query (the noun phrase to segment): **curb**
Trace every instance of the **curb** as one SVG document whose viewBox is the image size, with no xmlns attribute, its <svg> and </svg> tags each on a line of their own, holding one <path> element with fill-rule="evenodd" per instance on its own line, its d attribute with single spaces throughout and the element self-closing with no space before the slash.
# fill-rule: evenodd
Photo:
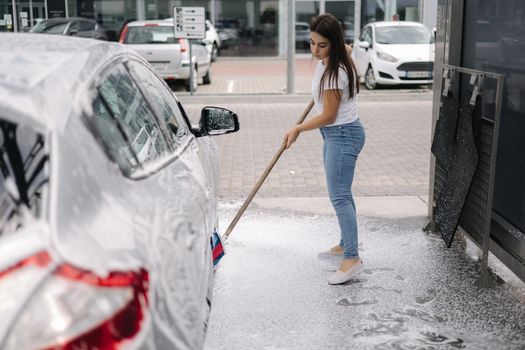
<svg viewBox="0 0 525 350">
<path fill-rule="evenodd" d="M 182 104 L 220 104 L 231 103 L 235 104 L 256 103 L 308 103 L 311 99 L 311 94 L 279 94 L 269 93 L 247 94 L 208 94 L 197 94 L 193 95 L 177 93 L 177 96 Z M 405 90 L 402 92 L 397 91 L 389 92 L 363 92 L 359 94 L 359 102 L 398 101 L 411 101 L 415 100 L 422 101 L 432 101 L 433 95 L 431 90 L 426 91 L 410 90 Z"/>
</svg>

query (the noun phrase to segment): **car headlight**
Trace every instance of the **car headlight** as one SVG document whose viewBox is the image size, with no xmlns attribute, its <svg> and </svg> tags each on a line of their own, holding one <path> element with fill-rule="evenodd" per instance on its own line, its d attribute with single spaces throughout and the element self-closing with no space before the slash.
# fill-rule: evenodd
<svg viewBox="0 0 525 350">
<path fill-rule="evenodd" d="M 377 53 L 377 57 L 382 60 L 390 62 L 396 62 L 397 60 L 398 59 L 386 53 L 378 52 Z"/>
</svg>

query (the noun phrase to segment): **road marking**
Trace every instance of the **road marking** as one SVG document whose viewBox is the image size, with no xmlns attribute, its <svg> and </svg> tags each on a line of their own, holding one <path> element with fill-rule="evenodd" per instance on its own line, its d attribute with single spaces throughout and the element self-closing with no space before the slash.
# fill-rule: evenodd
<svg viewBox="0 0 525 350">
<path fill-rule="evenodd" d="M 235 81 L 231 80 L 229 81 L 228 82 L 227 92 L 229 93 L 232 93 L 233 91 L 233 89 Z"/>
</svg>

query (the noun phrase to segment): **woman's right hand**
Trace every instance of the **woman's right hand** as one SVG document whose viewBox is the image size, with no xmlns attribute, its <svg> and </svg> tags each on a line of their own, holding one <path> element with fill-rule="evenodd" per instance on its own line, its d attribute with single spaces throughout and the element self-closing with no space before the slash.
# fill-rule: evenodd
<svg viewBox="0 0 525 350">
<path fill-rule="evenodd" d="M 283 140 L 286 145 L 285 149 L 288 149 L 297 139 L 300 133 L 299 127 L 296 125 L 287 132 L 284 137 Z"/>
</svg>

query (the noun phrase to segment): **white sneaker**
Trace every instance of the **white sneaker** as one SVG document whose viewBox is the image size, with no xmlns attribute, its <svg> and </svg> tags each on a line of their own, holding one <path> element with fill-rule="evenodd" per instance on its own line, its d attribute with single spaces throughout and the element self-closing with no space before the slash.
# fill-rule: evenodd
<svg viewBox="0 0 525 350">
<path fill-rule="evenodd" d="M 360 260 L 359 262 L 350 268 L 347 272 L 343 272 L 339 269 L 334 273 L 328 277 L 328 283 L 332 285 L 342 284 L 349 281 L 350 280 L 357 275 L 363 270 L 364 266 L 362 261 Z"/>
<path fill-rule="evenodd" d="M 327 250 L 329 251 L 326 251 L 318 253 L 317 257 L 322 259 L 326 259 L 339 260 L 343 258 L 343 251 L 337 252 L 331 250 Z"/>
</svg>

